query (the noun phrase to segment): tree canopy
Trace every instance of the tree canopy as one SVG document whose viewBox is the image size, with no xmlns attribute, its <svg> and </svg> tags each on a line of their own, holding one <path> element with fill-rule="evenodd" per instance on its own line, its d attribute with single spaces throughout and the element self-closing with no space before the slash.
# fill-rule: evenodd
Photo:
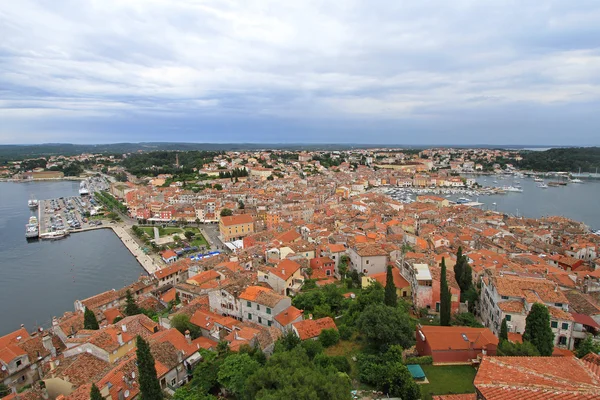
<svg viewBox="0 0 600 400">
<path fill-rule="evenodd" d="M 246 379 L 261 367 L 258 362 L 251 358 L 249 354 L 245 353 L 241 354 L 233 354 L 227 357 L 221 365 L 218 371 L 218 381 L 225 389 L 239 398 L 246 392 Z"/>
<path fill-rule="evenodd" d="M 136 341 L 137 350 L 136 348 L 138 373 L 140 389 L 140 400 L 163 400 L 163 395 L 162 390 L 158 381 L 154 358 L 151 353 L 149 345 L 142 337 L 138 335 Z"/>
<path fill-rule="evenodd" d="M 391 264 L 387 266 L 386 279 L 385 292 L 384 303 L 388 306 L 392 307 L 396 307 L 398 300 L 396 288 L 393 278 L 392 268 Z"/>
<path fill-rule="evenodd" d="M 526 324 L 525 331 L 523 335 L 523 340 L 531 342 L 537 349 L 542 356 L 552 356 L 554 346 L 553 344 L 554 336 L 550 326 L 550 315 L 548 309 L 545 305 L 538 303 L 534 303 L 526 319 Z"/>
<path fill-rule="evenodd" d="M 440 290 L 440 325 L 445 326 L 449 326 L 451 321 L 451 294 L 450 290 L 448 286 L 447 277 L 447 271 L 444 258 L 442 258 L 441 265 Z"/>
<path fill-rule="evenodd" d="M 386 350 L 389 346 L 398 344 L 405 348 L 413 346 L 414 326 L 410 318 L 407 313 L 400 309 L 387 306 L 383 304 L 373 304 L 366 307 L 358 319 L 357 324 L 359 330 L 365 337 L 371 347 L 381 350 Z"/>
<path fill-rule="evenodd" d="M 90 400 L 104 400 L 99 389 L 94 382 L 92 384 L 90 392 Z"/>
<path fill-rule="evenodd" d="M 86 307 L 86 308 L 84 312 L 84 329 L 93 330 L 97 330 L 99 329 L 99 325 L 96 317 L 94 313 L 91 309 Z"/>
<path fill-rule="evenodd" d="M 124 312 L 125 315 L 130 316 L 140 314 L 142 313 L 142 311 L 136 303 L 130 290 L 128 289 L 126 292 L 126 304 Z"/>
</svg>

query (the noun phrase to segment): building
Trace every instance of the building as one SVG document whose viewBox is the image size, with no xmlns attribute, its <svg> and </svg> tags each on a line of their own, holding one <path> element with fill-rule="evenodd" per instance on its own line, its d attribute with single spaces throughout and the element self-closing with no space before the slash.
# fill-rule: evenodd
<svg viewBox="0 0 600 400">
<path fill-rule="evenodd" d="M 568 399 L 600 399 L 600 375 L 597 364 L 586 356 L 581 360 L 574 357 L 553 357 L 550 363 L 548 357 L 498 357 L 484 356 L 480 365 L 474 381 L 478 400 L 527 399 L 561 400 Z"/>
<path fill-rule="evenodd" d="M 271 327 L 274 323 L 274 318 L 279 314 L 291 306 L 291 300 L 289 297 L 279 294 L 268 288 L 260 286 L 247 286 L 242 292 L 239 297 L 242 303 L 243 319 L 249 321 Z"/>
<path fill-rule="evenodd" d="M 563 291 L 559 289 L 557 284 L 544 278 L 532 278 L 515 275 L 495 275 L 489 272 L 482 280 L 482 288 L 480 302 L 480 315 L 484 324 L 488 327 L 498 336 L 503 318 L 506 318 L 509 332 L 524 334 L 526 318 L 534 303 L 541 303 L 547 306 L 550 313 L 551 323 L 556 345 L 572 350 L 574 346 L 573 334 L 574 318 L 569 312 L 569 302 Z"/>
<path fill-rule="evenodd" d="M 358 244 L 348 249 L 348 254 L 350 258 L 350 268 L 359 273 L 363 273 L 370 276 L 376 274 L 386 271 L 388 260 L 388 252 L 379 245 L 377 244 Z"/>
<path fill-rule="evenodd" d="M 409 282 L 411 288 L 413 305 L 418 309 L 426 309 L 431 313 L 439 313 L 440 303 L 441 298 L 440 293 L 440 288 L 441 268 L 436 266 L 431 266 L 421 263 L 401 262 L 399 259 L 396 263 L 400 270 L 401 275 Z M 447 268 L 447 280 L 451 295 L 451 312 L 454 313 L 458 312 L 460 301 L 460 288 L 459 288 L 451 268 Z"/>
<path fill-rule="evenodd" d="M 459 326 L 418 326 L 416 330 L 416 348 L 420 356 L 432 356 L 434 364 L 456 364 L 460 363 L 469 364 L 482 355 L 496 355 L 498 339 L 488 328 L 475 328 Z"/>
<path fill-rule="evenodd" d="M 254 220 L 250 214 L 242 214 L 236 215 L 222 217 L 219 223 L 220 234 L 223 241 L 229 241 L 242 239 L 244 237 L 254 233 Z"/>
<path fill-rule="evenodd" d="M 304 277 L 302 276 L 300 264 L 292 260 L 284 259 L 277 264 L 277 266 L 271 267 L 264 267 L 258 270 L 258 281 L 266 283 L 278 293 L 285 295 L 289 295 L 298 292 L 301 288 L 304 282 Z"/>
<path fill-rule="evenodd" d="M 396 291 L 398 297 L 407 300 L 411 299 L 412 295 L 412 292 L 410 284 L 400 273 L 399 269 L 395 265 L 392 269 L 392 275 Z M 386 284 L 387 275 L 387 271 L 381 273 L 370 276 L 362 276 L 362 287 L 363 289 L 367 287 L 375 281 L 379 282 L 384 288 Z"/>
<path fill-rule="evenodd" d="M 302 341 L 307 340 L 317 340 L 322 330 L 327 329 L 333 329 L 337 330 L 335 323 L 331 317 L 325 317 L 323 318 L 314 320 L 312 319 L 303 320 L 292 324 L 292 330 Z"/>
</svg>

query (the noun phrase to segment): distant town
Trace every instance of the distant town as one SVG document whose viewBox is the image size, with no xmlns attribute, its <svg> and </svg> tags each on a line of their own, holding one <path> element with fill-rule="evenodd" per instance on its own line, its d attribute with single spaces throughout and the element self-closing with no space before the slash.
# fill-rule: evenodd
<svg viewBox="0 0 600 400">
<path fill-rule="evenodd" d="M 527 179 L 542 189 L 575 185 L 599 178 L 596 165 L 599 149 L 554 149 L 542 152 L 498 149 L 456 148 L 404 149 L 385 148 L 306 151 L 276 150 L 220 151 L 180 150 L 45 156 L 4 161 L 0 166 L 0 180 L 26 182 L 72 179 L 80 182 L 79 196 L 29 200 L 34 216 L 25 222 L 27 240 L 69 240 L 69 234 L 99 229 L 112 229 L 146 272 L 128 286 L 74 301 L 73 309 L 53 317 L 51 326 L 21 327 L 0 338 L 0 399 L 176 399 L 183 400 L 276 398 L 489 400 L 509 398 L 600 399 L 600 234 L 582 222 L 555 215 L 536 219 L 485 208 L 477 197 L 522 191 L 519 181 Z M 510 175 L 511 184 L 497 183 Z"/>
</svg>

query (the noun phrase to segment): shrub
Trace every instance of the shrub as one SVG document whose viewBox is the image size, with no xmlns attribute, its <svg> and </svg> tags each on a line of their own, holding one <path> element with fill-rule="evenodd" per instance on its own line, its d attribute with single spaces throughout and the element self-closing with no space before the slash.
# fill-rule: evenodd
<svg viewBox="0 0 600 400">
<path fill-rule="evenodd" d="M 412 364 L 426 365 L 430 365 L 434 362 L 433 361 L 431 356 L 423 356 L 419 357 L 407 357 L 404 363 L 407 365 Z"/>
<path fill-rule="evenodd" d="M 340 339 L 345 340 L 349 340 L 351 337 L 353 333 L 353 329 L 349 327 L 346 325 L 340 325 L 338 328 Z"/>
<path fill-rule="evenodd" d="M 329 347 L 339 342 L 340 336 L 339 332 L 335 329 L 331 328 L 333 329 L 326 329 L 322 330 L 320 335 L 319 336 L 319 340 L 324 347 Z"/>
<path fill-rule="evenodd" d="M 348 360 L 345 356 L 339 355 L 341 356 L 331 356 L 329 357 L 332 365 L 339 371 L 342 372 L 346 373 L 350 373 L 351 369 L 351 368 L 350 364 Z"/>
</svg>

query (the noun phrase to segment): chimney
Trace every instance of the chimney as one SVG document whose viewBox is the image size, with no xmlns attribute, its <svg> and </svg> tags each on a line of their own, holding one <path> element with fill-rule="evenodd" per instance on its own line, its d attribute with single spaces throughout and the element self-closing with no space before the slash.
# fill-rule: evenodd
<svg viewBox="0 0 600 400">
<path fill-rule="evenodd" d="M 187 330 L 185 332 L 185 338 L 188 344 L 192 343 L 191 342 L 191 337 L 190 332 L 191 331 Z"/>
<path fill-rule="evenodd" d="M 117 340 L 120 346 L 122 346 L 124 344 L 122 336 L 122 334 L 123 333 L 119 332 L 117 334 Z"/>
<path fill-rule="evenodd" d="M 44 333 L 42 340 L 43 347 L 49 351 L 51 352 L 52 357 L 56 357 L 56 350 L 53 344 L 51 335 L 47 333 Z"/>
</svg>

